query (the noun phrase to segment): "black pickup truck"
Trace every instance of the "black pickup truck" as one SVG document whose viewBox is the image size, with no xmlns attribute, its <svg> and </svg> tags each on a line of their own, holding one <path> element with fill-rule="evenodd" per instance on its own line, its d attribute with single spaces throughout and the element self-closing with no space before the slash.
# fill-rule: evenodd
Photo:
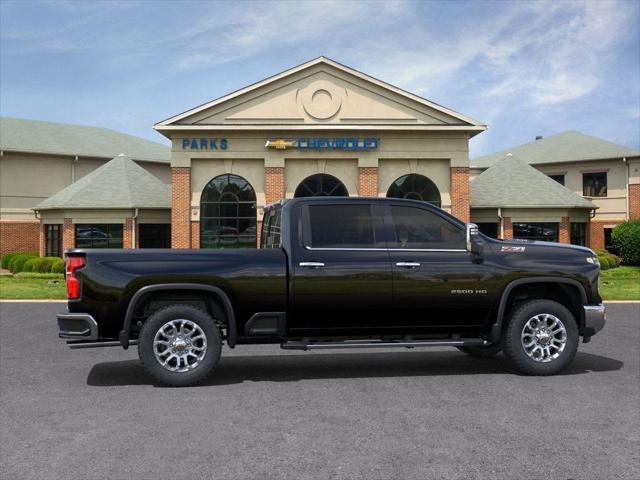
<svg viewBox="0 0 640 480">
<path fill-rule="evenodd" d="M 453 346 L 472 356 L 489 357 L 503 351 L 507 360 L 521 373 L 536 375 L 555 374 L 573 360 L 581 336 L 585 343 L 605 325 L 605 310 L 598 292 L 599 263 L 594 253 L 588 248 L 545 242 L 496 240 L 480 234 L 474 224 L 466 224 L 438 208 L 422 202 L 398 199 L 318 197 L 284 200 L 265 208 L 260 249 L 178 250 L 158 249 L 128 250 L 72 249 L 65 252 L 68 312 L 58 315 L 59 335 L 73 348 L 137 345 L 143 367 L 161 383 L 174 386 L 192 385 L 210 374 L 218 363 L 224 341 L 230 348 L 243 344 L 280 344 L 281 348 L 306 350 L 344 348 Z"/>
</svg>

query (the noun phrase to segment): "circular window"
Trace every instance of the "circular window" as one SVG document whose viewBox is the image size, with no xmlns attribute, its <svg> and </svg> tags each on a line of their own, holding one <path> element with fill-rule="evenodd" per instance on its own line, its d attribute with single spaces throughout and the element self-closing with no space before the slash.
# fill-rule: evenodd
<svg viewBox="0 0 640 480">
<path fill-rule="evenodd" d="M 401 177 L 394 181 L 388 190 L 387 197 L 394 198 L 402 198 L 423 201 L 439 207 L 441 206 L 441 200 L 439 191 L 434 183 L 428 178 L 422 175 L 416 174 L 409 174 Z"/>
</svg>

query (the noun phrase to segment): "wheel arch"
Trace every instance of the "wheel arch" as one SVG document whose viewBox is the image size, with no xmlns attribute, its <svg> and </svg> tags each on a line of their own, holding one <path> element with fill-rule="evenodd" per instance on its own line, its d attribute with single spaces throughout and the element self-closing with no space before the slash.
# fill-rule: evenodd
<svg viewBox="0 0 640 480">
<path fill-rule="evenodd" d="M 148 285 L 140 288 L 134 293 L 128 303 L 125 315 L 122 329 L 119 335 L 119 340 L 124 349 L 128 349 L 131 329 L 131 325 L 135 310 L 140 303 L 144 301 L 147 296 L 155 292 L 166 291 L 186 290 L 204 292 L 212 295 L 219 300 L 225 314 L 228 323 L 227 340 L 228 345 L 233 348 L 236 344 L 237 334 L 237 329 L 235 316 L 232 304 L 228 296 L 225 291 L 218 287 L 210 285 L 195 283 L 172 283 L 170 284 L 162 284 Z"/>
<path fill-rule="evenodd" d="M 582 307 L 588 303 L 586 292 L 582 284 L 578 281 L 574 279 L 555 277 L 533 277 L 531 278 L 517 279 L 510 282 L 503 290 L 498 307 L 495 322 L 492 326 L 490 334 L 491 341 L 495 341 L 499 340 L 505 323 L 505 319 L 510 301 L 518 291 L 519 289 L 539 286 L 542 289 L 547 289 L 555 284 L 560 287 L 560 291 L 569 292 L 571 302 L 569 306 L 564 302 L 560 302 L 566 305 L 575 316 L 578 324 L 578 330 L 582 333 L 584 326 L 584 313 Z M 550 300 L 557 300 L 557 295 L 546 298 Z"/>
</svg>

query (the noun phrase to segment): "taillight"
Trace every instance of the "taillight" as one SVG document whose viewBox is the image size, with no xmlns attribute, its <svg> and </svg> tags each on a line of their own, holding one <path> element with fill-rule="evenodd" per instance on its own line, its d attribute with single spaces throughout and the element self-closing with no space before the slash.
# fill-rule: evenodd
<svg viewBox="0 0 640 480">
<path fill-rule="evenodd" d="M 85 257 L 81 256 L 71 256 L 66 258 L 66 281 L 67 299 L 76 299 L 80 297 L 80 284 L 79 279 L 75 277 L 75 270 L 84 266 L 86 263 Z"/>
</svg>

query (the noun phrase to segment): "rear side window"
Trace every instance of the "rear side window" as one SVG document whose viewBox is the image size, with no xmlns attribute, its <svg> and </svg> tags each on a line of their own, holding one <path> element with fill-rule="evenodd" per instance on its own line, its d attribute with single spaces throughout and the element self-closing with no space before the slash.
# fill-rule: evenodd
<svg viewBox="0 0 640 480">
<path fill-rule="evenodd" d="M 395 245 L 391 244 L 392 248 L 405 249 L 465 249 L 465 233 L 463 229 L 434 213 L 418 208 L 402 206 L 391 206 L 391 212 L 395 236 Z"/>
<path fill-rule="evenodd" d="M 262 248 L 281 248 L 281 209 L 274 209 L 264 216 L 261 243 Z"/>
<path fill-rule="evenodd" d="M 309 205 L 310 239 L 306 240 L 311 248 L 373 248 L 375 244 L 375 237 L 371 206 L 364 204 L 338 205 Z"/>
</svg>

